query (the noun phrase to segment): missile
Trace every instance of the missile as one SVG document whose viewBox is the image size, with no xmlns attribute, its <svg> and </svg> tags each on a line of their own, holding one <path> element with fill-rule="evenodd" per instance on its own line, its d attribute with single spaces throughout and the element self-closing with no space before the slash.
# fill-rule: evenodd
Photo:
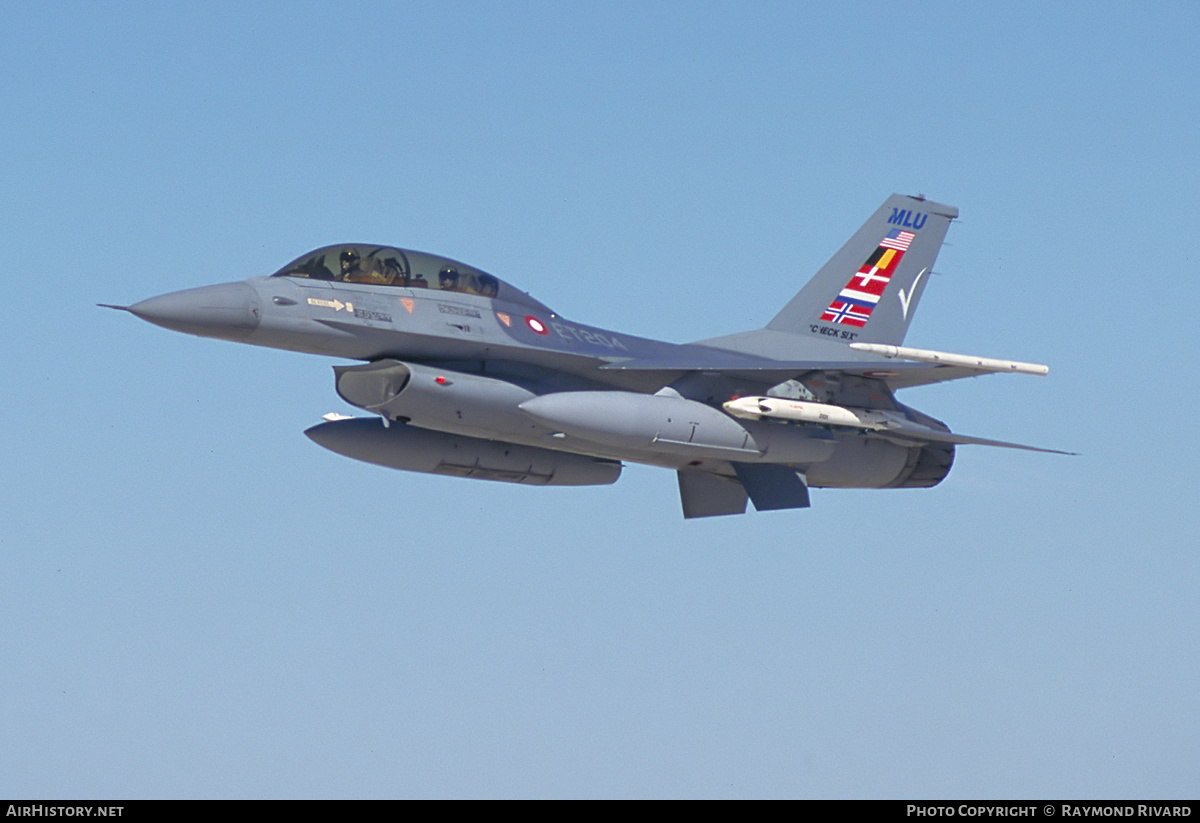
<svg viewBox="0 0 1200 823">
<path fill-rule="evenodd" d="M 1046 365 L 957 354 L 889 345 L 865 343 L 851 343 L 849 348 L 889 358 L 897 358 L 939 365 L 964 367 L 986 372 L 1008 372 L 1042 376 L 1047 375 L 1050 368 Z"/>
<path fill-rule="evenodd" d="M 835 405 L 762 396 L 736 398 L 724 403 L 723 408 L 732 416 L 747 419 L 757 419 L 768 418 L 872 430 L 884 430 L 903 425 L 886 412 L 863 409 L 854 409 Z"/>
</svg>

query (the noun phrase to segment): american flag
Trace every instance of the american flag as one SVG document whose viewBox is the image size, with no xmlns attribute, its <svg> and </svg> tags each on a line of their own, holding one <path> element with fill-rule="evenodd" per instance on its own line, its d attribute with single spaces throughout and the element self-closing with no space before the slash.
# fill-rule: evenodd
<svg viewBox="0 0 1200 823">
<path fill-rule="evenodd" d="M 904 231 L 897 229 L 890 232 L 880 243 L 880 247 L 895 249 L 906 252 L 915 235 L 913 232 Z"/>
</svg>

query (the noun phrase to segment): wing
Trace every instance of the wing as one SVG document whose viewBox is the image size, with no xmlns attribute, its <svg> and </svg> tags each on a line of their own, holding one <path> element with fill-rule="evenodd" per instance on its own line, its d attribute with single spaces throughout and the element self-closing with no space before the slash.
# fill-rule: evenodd
<svg viewBox="0 0 1200 823">
<path fill-rule="evenodd" d="M 848 349 L 867 355 L 861 359 L 829 360 L 818 359 L 798 360 L 779 360 L 701 346 L 683 346 L 680 350 L 651 358 L 615 360 L 601 367 L 602 370 L 618 370 L 660 372 L 666 375 L 685 372 L 715 372 L 741 378 L 780 382 L 810 371 L 838 372 L 882 380 L 891 390 L 995 373 L 1011 373 L 1045 375 L 1050 370 L 1045 365 L 886 345 L 850 343 Z"/>
</svg>

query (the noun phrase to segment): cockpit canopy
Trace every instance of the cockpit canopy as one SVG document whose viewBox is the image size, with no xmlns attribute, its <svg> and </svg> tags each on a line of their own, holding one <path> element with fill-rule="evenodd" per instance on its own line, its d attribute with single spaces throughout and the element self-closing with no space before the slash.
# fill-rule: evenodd
<svg viewBox="0 0 1200 823">
<path fill-rule="evenodd" d="M 276 272 L 272 277 L 296 277 L 320 280 L 419 289 L 431 289 L 471 294 L 534 306 L 548 312 L 547 308 L 521 291 L 492 275 L 448 258 L 410 250 L 366 244 L 340 244 L 321 248 L 306 254 Z"/>
</svg>

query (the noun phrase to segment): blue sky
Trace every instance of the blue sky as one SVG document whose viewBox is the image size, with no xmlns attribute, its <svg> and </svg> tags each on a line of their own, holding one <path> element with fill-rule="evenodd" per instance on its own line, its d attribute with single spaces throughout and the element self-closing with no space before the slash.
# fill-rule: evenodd
<svg viewBox="0 0 1200 823">
<path fill-rule="evenodd" d="M 0 461 L 0 795 L 48 797 L 701 796 L 866 797 L 1195 797 L 1200 766 L 1197 439 L 1189 423 L 1197 392 L 1194 271 L 1200 155 L 1198 4 L 711 3 L 175 4 L 13 2 L 3 7 L 0 237 L 10 249 Z M 1051 364 L 1048 378 L 996 376 L 907 391 L 901 399 L 967 433 L 1082 452 L 1075 458 L 963 446 L 948 480 L 934 490 L 814 491 L 812 510 L 683 522 L 671 473 L 631 465 L 615 487 L 540 490 L 389 471 L 326 453 L 300 434 L 326 411 L 350 412 L 333 393 L 331 360 L 178 335 L 94 306 L 270 273 L 311 247 L 362 240 L 444 253 L 497 274 L 578 321 L 679 342 L 762 326 L 892 191 L 925 195 L 961 208 L 907 341 L 908 345 Z"/>
</svg>

